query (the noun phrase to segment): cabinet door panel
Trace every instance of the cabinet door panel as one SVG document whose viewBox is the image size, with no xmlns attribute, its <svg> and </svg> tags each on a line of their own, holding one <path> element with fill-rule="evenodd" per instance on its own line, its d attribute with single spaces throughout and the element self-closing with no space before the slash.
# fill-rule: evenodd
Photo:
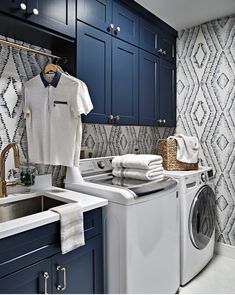
<svg viewBox="0 0 235 295">
<path fill-rule="evenodd" d="M 171 127 L 175 127 L 176 125 L 176 72 L 175 65 L 169 62 L 162 60 L 161 61 L 161 65 L 160 69 L 161 73 L 160 78 L 160 102 L 159 106 L 160 110 L 160 116 L 162 120 L 166 120 L 165 126 Z"/>
<path fill-rule="evenodd" d="M 138 59 L 138 48 L 135 47 L 117 39 L 113 39 L 112 72 L 112 114 L 115 116 L 120 116 L 120 120 L 116 123 L 127 124 L 138 124 Z"/>
<path fill-rule="evenodd" d="M 59 285 L 64 286 L 63 271 L 57 270 L 57 266 L 65 267 L 66 275 L 67 286 L 65 290 L 59 291 L 59 293 L 87 294 L 98 293 L 103 293 L 103 273 L 102 250 L 102 237 L 103 236 L 99 235 L 94 238 L 87 240 L 85 245 L 79 248 L 64 255 L 58 254 L 52 258 L 53 278 L 53 293 L 58 293 L 57 286 Z"/>
<path fill-rule="evenodd" d="M 159 39 L 159 46 L 165 53 L 163 56 L 165 59 L 173 63 L 177 62 L 176 61 L 176 41 L 174 37 L 169 36 L 169 34 L 165 33 L 163 33 Z"/>
<path fill-rule="evenodd" d="M 140 70 L 139 103 L 139 124 L 144 125 L 152 125 L 156 124 L 156 120 L 158 116 L 156 111 L 159 111 L 158 105 L 159 99 L 159 67 L 160 63 L 158 57 L 154 55 L 141 50 L 140 53 Z"/>
<path fill-rule="evenodd" d="M 111 36 L 80 22 L 78 22 L 77 27 L 77 77 L 82 80 L 87 84 L 92 101 L 94 107 L 90 114 L 84 117 L 85 122 L 105 123 L 109 122 L 107 118 L 111 111 Z"/>
<path fill-rule="evenodd" d="M 45 279 L 43 276 L 44 272 L 48 272 L 49 276 L 47 282 L 47 289 L 48 293 L 51 293 L 51 260 L 52 259 L 48 258 L 30 266 L 13 273 L 0 279 L 0 293 L 17 294 L 45 294 Z"/>
<path fill-rule="evenodd" d="M 139 16 L 123 5 L 118 2 L 114 2 L 113 5 L 113 17 L 114 31 L 114 35 L 121 39 L 126 41 L 137 46 L 139 46 Z M 118 26 L 120 28 L 120 32 L 116 31 Z"/>
<path fill-rule="evenodd" d="M 97 28 L 107 32 L 111 23 L 112 15 L 112 1 L 110 0 L 77 0 L 77 18 L 82 21 Z"/>
<path fill-rule="evenodd" d="M 145 20 L 146 19 L 141 18 L 140 23 L 140 47 L 154 54 L 158 54 L 159 47 L 158 40 L 158 31 L 156 25 Z"/>
<path fill-rule="evenodd" d="M 75 23 L 76 19 L 75 10 L 76 5 L 75 0 L 32 0 L 28 2 L 27 9 L 28 15 L 27 20 L 38 24 L 45 27 L 72 37 L 75 38 Z M 34 8 L 38 9 L 39 13 L 38 15 L 31 14 Z"/>
</svg>

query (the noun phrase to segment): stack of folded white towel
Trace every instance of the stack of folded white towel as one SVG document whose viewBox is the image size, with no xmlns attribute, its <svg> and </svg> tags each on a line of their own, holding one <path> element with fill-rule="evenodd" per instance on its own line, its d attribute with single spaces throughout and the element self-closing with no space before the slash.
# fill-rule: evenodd
<svg viewBox="0 0 235 295">
<path fill-rule="evenodd" d="M 115 179 L 114 182 L 116 183 L 121 182 L 118 180 L 125 179 L 129 179 L 133 180 L 134 179 L 146 181 L 162 181 L 163 177 L 162 157 L 158 155 L 152 155 L 144 154 L 140 155 L 132 154 L 128 154 L 126 155 L 113 157 L 112 164 L 113 169 L 112 174 L 119 179 Z"/>
</svg>

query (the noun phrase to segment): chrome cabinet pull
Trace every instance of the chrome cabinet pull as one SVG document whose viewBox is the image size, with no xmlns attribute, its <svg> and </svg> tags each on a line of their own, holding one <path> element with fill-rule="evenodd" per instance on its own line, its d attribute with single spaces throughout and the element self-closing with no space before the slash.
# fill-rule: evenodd
<svg viewBox="0 0 235 295">
<path fill-rule="evenodd" d="M 113 120 L 114 118 L 114 116 L 113 115 L 109 115 L 108 118 L 109 120 Z"/>
<path fill-rule="evenodd" d="M 118 115 L 113 118 L 118 121 L 120 120 L 120 116 Z"/>
<path fill-rule="evenodd" d="M 114 32 L 115 32 L 116 36 L 121 30 L 122 29 L 118 26 L 117 26 Z"/>
<path fill-rule="evenodd" d="M 48 285 L 49 273 L 48 272 L 44 272 L 43 274 L 44 280 L 44 294 L 48 294 Z"/>
<path fill-rule="evenodd" d="M 66 268 L 59 265 L 58 265 L 56 269 L 58 270 L 56 271 L 62 271 L 63 273 L 63 286 L 59 284 L 58 284 L 56 288 L 57 288 L 58 291 L 64 291 L 67 287 L 67 283 L 66 272 Z"/>
<path fill-rule="evenodd" d="M 109 32 L 114 29 L 114 25 L 111 23 L 107 29 L 108 33 Z"/>
<path fill-rule="evenodd" d="M 35 8 L 34 8 L 32 12 L 32 14 L 37 15 L 39 14 L 39 10 Z"/>
<path fill-rule="evenodd" d="M 28 8 L 27 7 L 25 3 L 20 3 L 20 9 L 24 11 Z"/>
</svg>

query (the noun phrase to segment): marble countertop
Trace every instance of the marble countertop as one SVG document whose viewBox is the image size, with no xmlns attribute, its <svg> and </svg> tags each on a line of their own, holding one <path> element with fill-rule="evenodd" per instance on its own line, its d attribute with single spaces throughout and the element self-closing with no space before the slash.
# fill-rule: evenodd
<svg viewBox="0 0 235 295">
<path fill-rule="evenodd" d="M 33 192 L 24 192 L 11 194 L 4 198 L 0 199 L 0 205 L 6 205 L 10 202 L 15 202 L 19 200 L 22 200 L 35 197 L 42 195 L 46 196 L 69 203 L 78 201 L 84 212 L 85 212 L 101 207 L 105 206 L 109 203 L 106 199 L 95 197 L 93 196 L 67 190 L 52 186 L 47 188 Z M 0 239 L 28 230 L 48 224 L 54 222 L 58 221 L 60 218 L 58 214 L 49 210 L 47 211 L 41 212 L 30 215 L 12 220 L 0 223 Z"/>
</svg>

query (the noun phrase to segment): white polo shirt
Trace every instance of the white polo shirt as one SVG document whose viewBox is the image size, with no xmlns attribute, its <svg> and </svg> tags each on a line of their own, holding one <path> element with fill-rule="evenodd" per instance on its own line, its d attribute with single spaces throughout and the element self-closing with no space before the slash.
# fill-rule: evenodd
<svg viewBox="0 0 235 295">
<path fill-rule="evenodd" d="M 93 108 L 87 87 L 82 81 L 57 71 L 54 76 L 51 82 L 48 82 L 43 73 L 26 82 L 25 85 L 25 96 L 24 115 L 26 119 L 26 125 L 28 145 L 29 162 L 36 163 L 67 166 L 71 167 L 79 165 L 82 131 L 81 114 L 88 114 Z"/>
</svg>

